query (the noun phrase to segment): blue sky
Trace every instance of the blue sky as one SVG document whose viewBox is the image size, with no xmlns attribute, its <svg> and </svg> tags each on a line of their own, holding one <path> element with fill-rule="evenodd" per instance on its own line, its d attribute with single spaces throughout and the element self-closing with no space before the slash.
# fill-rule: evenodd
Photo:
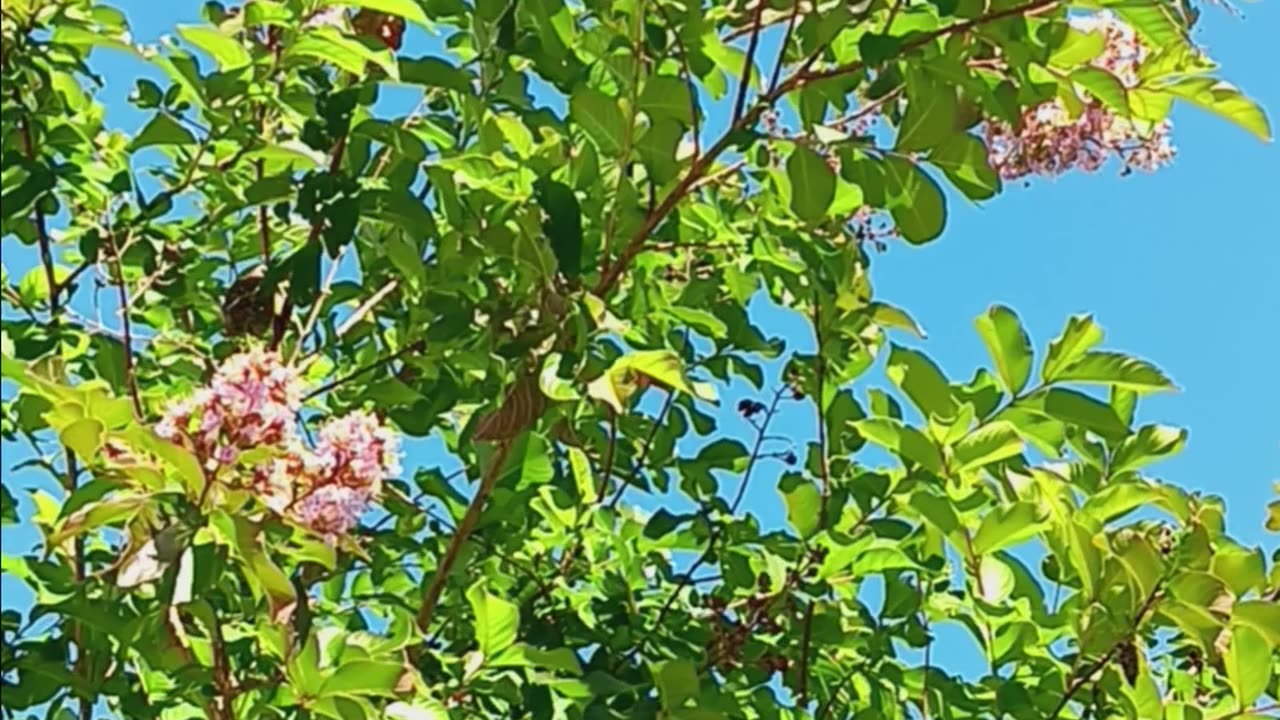
<svg viewBox="0 0 1280 720">
<path fill-rule="evenodd" d="M 979 208 L 953 195 L 948 229 L 941 239 L 919 250 L 899 244 L 875 261 L 873 277 L 879 296 L 910 311 L 930 334 L 923 346 L 953 378 L 966 378 L 988 359 L 971 323 L 992 302 L 1016 308 L 1040 349 L 1056 334 L 1071 313 L 1092 312 L 1107 331 L 1106 346 L 1156 361 L 1176 380 L 1182 392 L 1145 400 L 1139 420 L 1190 427 L 1190 440 L 1182 456 L 1154 468 L 1157 475 L 1187 487 L 1222 495 L 1227 501 L 1229 530 L 1245 543 L 1273 550 L 1278 540 L 1261 529 L 1272 482 L 1280 478 L 1280 236 L 1274 218 L 1280 184 L 1280 150 L 1215 117 L 1185 106 L 1174 113 L 1174 141 L 1180 153 L 1173 166 L 1150 176 L 1118 177 L 1115 167 L 1007 189 L 1003 195 Z M 1243 19 L 1207 6 L 1196 37 L 1223 66 L 1222 73 L 1274 113 L 1280 111 L 1280 82 L 1275 78 L 1275 38 L 1280 31 L 1280 2 L 1243 5 Z M 198 22 L 200 1 L 116 0 L 129 16 L 137 41 L 152 42 L 179 22 Z M 108 81 L 102 95 L 111 125 L 133 131 L 144 120 L 124 100 L 143 66 L 117 55 L 99 54 L 93 63 Z M 756 317 L 768 332 L 786 337 L 793 348 L 810 347 L 808 326 L 785 311 L 757 306 Z M 770 525 L 782 520 L 772 477 L 760 477 L 747 497 L 748 506 Z M 4 483 L 16 491 L 34 482 L 32 473 L 9 473 L 19 448 L 5 445 Z M 15 277 L 32 259 L 12 241 L 4 241 L 5 262 Z M 8 554 L 29 548 L 31 534 L 6 530 L 3 546 Z M 442 462 L 433 442 L 418 445 L 408 464 Z M 412 55 L 431 45 L 415 33 L 407 48 Z M 810 418 L 787 416 L 782 420 L 813 426 Z M 5 583 L 5 607 L 13 606 L 9 583 Z M 761 56 L 774 56 L 766 41 Z"/>
</svg>

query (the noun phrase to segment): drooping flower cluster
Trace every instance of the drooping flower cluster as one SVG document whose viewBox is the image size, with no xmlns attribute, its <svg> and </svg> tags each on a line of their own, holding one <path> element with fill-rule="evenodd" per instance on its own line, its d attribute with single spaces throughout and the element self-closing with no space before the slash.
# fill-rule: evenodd
<svg viewBox="0 0 1280 720">
<path fill-rule="evenodd" d="M 276 354 L 257 349 L 231 357 L 217 372 L 208 386 L 171 405 L 156 429 L 159 436 L 190 448 L 202 462 L 208 476 L 216 481 L 249 486 L 267 507 L 308 527 L 331 541 L 351 531 L 364 511 L 379 495 L 383 478 L 400 474 L 398 436 L 369 413 L 359 411 L 326 421 L 321 427 L 314 449 L 303 443 L 296 431 L 297 414 L 302 405 L 305 387 L 295 369 L 283 364 Z M 240 471 L 239 462 L 246 453 L 266 449 L 267 457 Z"/>
<path fill-rule="evenodd" d="M 1112 156 L 1120 158 L 1124 174 L 1134 170 L 1151 172 L 1169 163 L 1175 154 L 1170 141 L 1170 122 L 1146 123 L 1120 114 L 1096 99 L 1088 99 L 1079 113 L 1073 113 L 1059 98 L 1024 111 L 1016 127 L 994 120 L 986 123 L 984 131 L 991 166 L 1007 181 L 1034 174 L 1052 177 L 1077 167 L 1088 172 L 1096 171 Z M 1111 73 L 1128 89 L 1139 83 L 1138 69 L 1148 51 L 1132 29 L 1107 11 L 1070 21 L 1077 30 L 1102 35 L 1104 49 L 1091 64 Z"/>
</svg>

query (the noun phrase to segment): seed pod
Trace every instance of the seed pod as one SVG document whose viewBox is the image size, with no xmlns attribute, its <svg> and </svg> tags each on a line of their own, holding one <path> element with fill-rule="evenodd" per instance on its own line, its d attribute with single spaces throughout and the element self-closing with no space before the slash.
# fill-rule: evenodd
<svg viewBox="0 0 1280 720">
<path fill-rule="evenodd" d="M 544 411 L 546 399 L 539 386 L 536 376 L 526 375 L 516 382 L 508 392 L 499 408 L 487 415 L 478 422 L 473 438 L 482 441 L 505 440 L 514 438 L 534 424 Z"/>
<path fill-rule="evenodd" d="M 1130 640 L 1119 646 L 1116 659 L 1129 685 L 1133 686 L 1136 681 L 1138 673 L 1138 654 L 1136 646 L 1134 642 Z"/>
<path fill-rule="evenodd" d="M 221 310 L 224 324 L 223 334 L 228 338 L 245 336 L 264 337 L 270 328 L 273 316 L 274 306 L 271 296 L 263 289 L 264 268 L 260 266 L 241 276 L 228 290 L 224 298 Z"/>
<path fill-rule="evenodd" d="M 358 12 L 352 20 L 353 29 L 359 34 L 366 37 L 376 38 L 388 48 L 394 51 L 401 49 L 406 24 L 403 18 L 366 9 Z"/>
</svg>

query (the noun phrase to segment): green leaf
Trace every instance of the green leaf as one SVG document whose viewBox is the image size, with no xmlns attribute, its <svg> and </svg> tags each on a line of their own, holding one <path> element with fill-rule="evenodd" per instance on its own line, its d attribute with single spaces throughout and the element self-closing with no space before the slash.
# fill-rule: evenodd
<svg viewBox="0 0 1280 720">
<path fill-rule="evenodd" d="M 401 701 L 391 703 L 385 710 L 386 720 L 449 720 L 448 712 L 444 705 L 438 701 L 432 700 L 417 700 L 411 704 Z"/>
<path fill-rule="evenodd" d="M 426 270 L 419 249 L 401 234 L 392 232 L 383 236 L 382 246 L 392 264 L 399 273 L 404 276 L 409 287 L 419 293 L 424 289 L 426 282 Z M 318 243 L 314 247 L 318 252 Z"/>
<path fill-rule="evenodd" d="M 925 417 L 936 415 L 943 418 L 954 417 L 958 407 L 947 380 L 935 363 L 921 352 L 895 345 L 891 349 L 886 366 L 886 375 L 902 390 Z"/>
<path fill-rule="evenodd" d="M 358 660 L 341 665 L 324 683 L 320 693 L 323 698 L 337 695 L 394 697 L 396 685 L 404 671 L 403 665 L 398 662 L 367 660 Z"/>
<path fill-rule="evenodd" d="M 791 209 L 800 219 L 810 223 L 816 223 L 825 219 L 835 195 L 835 175 L 824 159 L 813 150 L 804 146 L 797 146 L 786 162 L 787 175 L 792 185 Z"/>
<path fill-rule="evenodd" d="M 1024 442 L 1013 424 L 1005 421 L 996 421 L 980 426 L 960 440 L 954 447 L 953 451 L 957 464 L 957 470 L 961 472 L 978 469 L 990 464 L 1018 456 L 1024 450 Z"/>
<path fill-rule="evenodd" d="M 1262 634 L 1273 648 L 1280 648 L 1280 604 L 1266 600 L 1249 600 L 1238 602 L 1232 607 L 1232 624 L 1247 626 Z"/>
<path fill-rule="evenodd" d="M 882 302 L 871 302 L 865 307 L 874 323 L 886 329 L 897 329 L 904 330 L 922 339 L 926 337 L 924 330 L 915 320 L 912 316 L 902 309 Z"/>
<path fill-rule="evenodd" d="M 932 75 L 920 70 L 909 71 L 906 84 L 907 105 L 900 124 L 895 149 L 902 151 L 913 151 L 926 149 L 944 142 L 954 135 L 957 123 L 956 118 L 957 103 L 954 87 L 939 80 Z"/>
<path fill-rule="evenodd" d="M 1092 597 L 1101 578 L 1102 570 L 1102 559 L 1098 548 L 1094 543 L 1093 537 L 1082 525 L 1068 518 L 1064 523 L 1068 542 L 1068 555 L 1072 566 L 1075 570 L 1081 582 L 1082 588 L 1086 596 Z"/>
<path fill-rule="evenodd" d="M 516 605 L 489 593 L 483 580 L 473 585 L 467 592 L 467 597 L 475 616 L 475 636 L 481 653 L 487 658 L 493 658 L 515 642 L 519 625 L 519 611 Z"/>
<path fill-rule="evenodd" d="M 1059 373 L 1066 367 L 1076 361 L 1103 340 L 1103 330 L 1087 315 L 1078 315 L 1070 318 L 1061 335 L 1050 343 L 1048 350 L 1041 369 L 1041 379 L 1046 383 L 1055 381 Z"/>
<path fill-rule="evenodd" d="M 95 460 L 102 446 L 104 427 L 103 423 L 93 418 L 80 418 L 60 429 L 59 434 L 60 440 L 83 460 L 90 463 Z"/>
<path fill-rule="evenodd" d="M 809 481 L 798 478 L 794 475 L 785 475 L 778 485 L 778 490 L 784 501 L 788 521 L 802 538 L 808 538 L 819 528 L 821 517 L 821 497 L 817 486 Z"/>
<path fill-rule="evenodd" d="M 155 146 L 183 146 L 195 144 L 195 139 L 191 132 L 180 124 L 168 114 L 161 113 L 154 116 L 150 122 L 134 137 L 129 146 L 130 152 L 135 152 L 144 148 Z"/>
<path fill-rule="evenodd" d="M 664 709 L 671 711 L 681 707 L 690 699 L 699 694 L 699 683 L 696 666 L 690 660 L 676 659 L 663 662 L 654 669 L 654 682 Z"/>
<path fill-rule="evenodd" d="M 994 554 L 982 556 L 979 565 L 978 586 L 980 590 L 982 599 L 987 603 L 994 605 L 1002 604 L 1013 592 L 1016 580 L 1013 572 L 1006 561 Z"/>
<path fill-rule="evenodd" d="M 852 423 L 856 430 L 867 439 L 905 459 L 920 465 L 927 470 L 937 473 L 942 469 L 941 453 L 933 441 L 917 429 L 892 418 L 869 418 Z"/>
<path fill-rule="evenodd" d="M 1148 425 L 1142 427 L 1133 435 L 1125 439 L 1116 450 L 1110 462 L 1112 475 L 1138 469 L 1156 461 L 1179 453 L 1185 444 L 1188 432 L 1184 429 L 1160 425 Z"/>
<path fill-rule="evenodd" d="M 507 648 L 489 663 L 492 667 L 530 667 L 558 671 L 578 677 L 583 673 L 577 656 L 570 648 L 563 647 L 547 650 L 519 643 Z"/>
<path fill-rule="evenodd" d="M 574 89 L 570 102 L 570 119 L 582 128 L 603 154 L 612 157 L 617 156 L 621 150 L 627 127 L 627 120 L 620 109 L 616 100 L 588 86 L 582 85 Z"/>
<path fill-rule="evenodd" d="M 1248 708 L 1266 689 L 1270 681 L 1272 668 L 1271 648 L 1261 634 L 1247 626 L 1238 625 L 1231 629 L 1231 642 L 1223 658 L 1229 682 L 1239 709 Z"/>
<path fill-rule="evenodd" d="M 1054 381 L 1099 384 L 1124 388 L 1140 392 L 1148 392 L 1176 390 L 1176 386 L 1161 370 L 1149 363 L 1120 353 L 1095 351 L 1084 354 L 1058 372 L 1054 377 Z"/>
<path fill-rule="evenodd" d="M 560 270 L 566 278 L 575 279 L 581 275 L 583 243 L 582 212 L 573 189 L 560 182 L 544 178 L 535 183 L 535 196 L 546 215 L 542 228 L 548 239 Z"/>
<path fill-rule="evenodd" d="M 1126 117 L 1130 113 L 1127 89 L 1119 79 L 1109 72 L 1103 69 L 1095 67 L 1087 67 L 1078 69 L 1071 73 L 1070 79 L 1084 88 L 1095 98 L 1115 112 Z"/>
<path fill-rule="evenodd" d="M 1002 186 L 999 176 L 990 166 L 989 154 L 982 140 L 966 133 L 954 133 L 946 139 L 934 144 L 927 158 L 929 162 L 943 171 L 954 186 L 972 200 L 989 199 L 999 192 Z"/>
<path fill-rule="evenodd" d="M 119 523 L 136 515 L 154 496 L 147 494 L 127 494 L 96 502 L 89 503 L 80 509 L 72 513 L 59 523 L 56 530 L 48 536 L 48 547 L 56 547 L 69 538 L 85 534 L 111 524 Z"/>
<path fill-rule="evenodd" d="M 1109 405 L 1077 391 L 1054 388 L 1044 394 L 1042 410 L 1047 416 L 1068 424 L 1075 425 L 1109 439 L 1120 439 L 1128 434 L 1128 428 Z"/>
<path fill-rule="evenodd" d="M 938 237 L 944 228 L 946 215 L 946 201 L 936 182 L 911 161 L 897 156 L 888 156 L 883 162 L 889 211 L 903 237 L 912 244 L 924 244 Z"/>
<path fill-rule="evenodd" d="M 434 25 L 430 21 L 419 3 L 414 0 L 325 0 L 320 4 L 324 6 L 348 6 L 366 9 L 400 17 L 412 22 L 426 29 L 433 29 Z"/>
<path fill-rule="evenodd" d="M 7 487 L 0 486 L 0 525 L 8 525 L 17 524 L 19 520 L 17 512 L 17 503 Z"/>
<path fill-rule="evenodd" d="M 691 97 L 687 83 L 675 76 L 663 75 L 655 75 L 648 78 L 638 99 L 638 107 L 655 120 L 663 118 L 675 119 L 688 128 L 693 124 Z"/>
<path fill-rule="evenodd" d="M 1247 130 L 1264 142 L 1271 141 L 1271 128 L 1266 114 L 1257 103 L 1226 82 L 1209 77 L 1185 77 L 1160 88 L 1226 119 Z"/>
<path fill-rule="evenodd" d="M 1101 55 L 1106 46 L 1105 38 L 1101 32 L 1083 32 L 1074 28 L 1067 28 L 1066 32 L 1061 43 L 1054 49 L 1049 58 L 1049 65 L 1061 69 L 1070 70 L 1089 62 Z"/>
<path fill-rule="evenodd" d="M 858 553 L 855 560 L 848 568 L 848 573 L 855 577 L 862 577 L 894 570 L 918 570 L 922 567 L 897 545 L 884 545 L 865 549 Z"/>
<path fill-rule="evenodd" d="M 1006 306 L 994 305 L 975 319 L 975 325 L 992 359 L 1005 391 L 1015 396 L 1024 389 L 1029 379 L 1033 362 L 1033 352 L 1030 339 L 1015 312 Z"/>
<path fill-rule="evenodd" d="M 638 351 L 626 354 L 617 360 L 608 374 L 634 372 L 645 376 L 671 389 L 685 393 L 693 397 L 710 402 L 715 402 L 715 397 L 709 390 L 698 383 L 692 383 L 687 376 L 683 362 L 678 354 L 670 350 L 661 350 Z"/>
<path fill-rule="evenodd" d="M 1016 545 L 1038 534 L 1044 525 L 1044 518 L 1035 504 L 1028 502 L 1018 502 L 1012 504 L 995 508 L 984 517 L 972 541 L 973 552 L 979 556 Z"/>
<path fill-rule="evenodd" d="M 1112 522 L 1139 507 L 1156 502 L 1160 495 L 1159 489 L 1144 482 L 1115 484 L 1089 497 L 1079 511 L 1093 517 L 1101 524 Z"/>
<path fill-rule="evenodd" d="M 225 72 L 247 66 L 252 62 L 252 58 L 239 41 L 222 33 L 216 28 L 208 26 L 179 25 L 175 28 L 179 36 L 214 59 L 220 70 Z"/>
<path fill-rule="evenodd" d="M 345 36 L 332 27 L 309 28 L 286 49 L 285 57 L 291 59 L 303 57 L 321 60 L 358 77 L 365 77 L 369 63 L 382 69 L 391 80 L 399 80 L 399 67 L 393 54 L 384 48 L 376 49 L 355 39 Z"/>
<path fill-rule="evenodd" d="M 1243 596 L 1253 589 L 1264 587 L 1266 580 L 1266 566 L 1264 558 L 1260 550 L 1250 550 L 1224 540 L 1215 547 L 1210 567 L 1211 573 L 1223 581 L 1236 596 Z"/>
</svg>

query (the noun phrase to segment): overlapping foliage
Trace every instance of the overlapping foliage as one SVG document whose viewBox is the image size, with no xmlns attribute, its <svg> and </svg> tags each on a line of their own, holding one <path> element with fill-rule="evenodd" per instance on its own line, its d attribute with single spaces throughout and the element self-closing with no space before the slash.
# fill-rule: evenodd
<svg viewBox="0 0 1280 720">
<path fill-rule="evenodd" d="M 83 0 L 12 0 L 3 9 L 4 435 L 61 486 L 61 495 L 3 486 L 4 521 L 38 528 L 39 545 L 4 559 L 4 576 L 30 589 L 32 605 L 4 610 L 0 708 L 6 717 L 249 718 L 1170 718 L 1264 718 L 1280 696 L 1280 577 L 1276 560 L 1225 535 L 1222 503 L 1149 477 L 1143 469 L 1183 447 L 1183 430 L 1134 422 L 1138 398 L 1174 387 L 1157 366 L 1101 347 L 1102 329 L 1081 315 L 1038 352 L 1011 309 L 996 306 L 975 321 L 992 363 L 966 380 L 949 378 L 918 348 L 910 314 L 876 299 L 870 281 L 873 251 L 895 242 L 926 243 L 942 234 L 949 198 L 992 199 L 1007 179 L 1105 165 L 1152 169 L 1170 160 L 1168 112 L 1175 101 L 1201 105 L 1267 140 L 1268 120 L 1188 39 L 1200 11 L 1181 0 L 884 0 L 691 4 L 680 0 L 262 0 L 205 8 L 206 19 L 151 47 L 133 44 L 122 12 Z M 139 79 L 130 101 L 150 119 L 133 135 L 105 126 L 89 53 L 128 52 L 160 69 L 165 83 Z M 798 353 L 759 332 L 746 306 L 760 293 L 808 318 L 816 352 Z M 397 478 L 396 436 L 439 438 L 457 471 L 428 466 Z M 940 624 L 966 628 L 983 666 L 948 672 L 937 665 Z M 787 527 L 763 528 L 744 498 L 775 475 Z M 805 410 L 815 431 L 778 426 L 778 416 Z M 395 113 L 381 97 L 416 90 L 413 109 Z M 892 386 L 854 385 L 879 361 Z M 19 242 L 37 262 L 10 279 Z M 426 31 L 440 40 L 422 55 L 407 41 Z M 750 397 L 718 405 L 728 388 L 751 387 Z"/>
</svg>

